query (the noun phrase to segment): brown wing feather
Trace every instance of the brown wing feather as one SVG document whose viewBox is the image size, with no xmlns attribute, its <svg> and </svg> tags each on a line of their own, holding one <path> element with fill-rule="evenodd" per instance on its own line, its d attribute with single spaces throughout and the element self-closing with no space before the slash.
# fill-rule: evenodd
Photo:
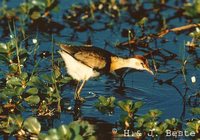
<svg viewBox="0 0 200 140">
<path fill-rule="evenodd" d="M 75 58 L 88 66 L 95 69 L 103 69 L 106 65 L 106 58 L 105 58 L 102 56 L 101 56 L 98 54 L 92 52 L 84 51 L 80 51 L 74 54 L 74 58 Z"/>
<path fill-rule="evenodd" d="M 76 59 L 81 62 L 90 67 L 98 70 L 107 69 L 105 68 L 109 65 L 106 63 L 110 63 L 110 61 L 109 61 L 111 56 L 115 56 L 115 55 L 107 51 L 100 48 L 94 47 L 82 47 L 72 46 L 61 44 L 60 43 L 60 48 L 67 53 L 71 55 Z"/>
</svg>

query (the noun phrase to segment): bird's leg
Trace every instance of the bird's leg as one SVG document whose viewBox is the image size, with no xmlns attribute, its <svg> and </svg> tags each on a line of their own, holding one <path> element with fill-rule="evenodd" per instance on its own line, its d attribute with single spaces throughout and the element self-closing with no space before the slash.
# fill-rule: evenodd
<svg viewBox="0 0 200 140">
<path fill-rule="evenodd" d="M 77 97 L 77 94 L 80 84 L 79 80 L 78 82 L 75 90 L 74 99 L 78 98 Z"/>
<path fill-rule="evenodd" d="M 120 87 L 125 87 L 125 81 L 124 80 L 129 71 L 128 69 L 124 71 L 120 76 Z"/>
<path fill-rule="evenodd" d="M 120 88 L 121 88 L 125 87 L 124 78 L 123 76 L 120 76 L 119 80 L 120 84 Z"/>
<path fill-rule="evenodd" d="M 86 82 L 86 80 L 83 80 L 77 92 L 77 97 L 76 98 L 80 100 L 82 100 L 80 96 L 80 93 L 82 89 Z"/>
</svg>

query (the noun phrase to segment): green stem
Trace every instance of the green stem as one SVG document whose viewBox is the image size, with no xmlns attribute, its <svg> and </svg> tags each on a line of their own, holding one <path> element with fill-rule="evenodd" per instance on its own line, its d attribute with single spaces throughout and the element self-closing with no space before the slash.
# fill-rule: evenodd
<svg viewBox="0 0 200 140">
<path fill-rule="evenodd" d="M 14 27 L 13 32 L 10 26 L 10 24 L 8 24 L 11 35 L 13 35 L 14 43 L 16 48 L 17 62 L 19 74 L 21 74 L 22 70 L 21 72 L 21 65 L 20 61 L 19 52 L 18 40 L 16 34 L 16 29 L 14 24 L 14 20 L 13 23 L 13 29 Z"/>
<path fill-rule="evenodd" d="M 60 92 L 59 92 L 56 80 L 55 74 L 52 75 L 55 80 L 54 79 L 54 84 L 53 84 L 55 88 L 58 100 L 57 98 L 58 101 L 57 108 L 58 113 L 59 112 L 61 112 L 61 107 L 60 103 L 61 99 Z M 52 36 L 52 61 L 51 59 L 52 63 L 53 72 L 54 74 L 54 47 L 53 34 Z"/>
</svg>

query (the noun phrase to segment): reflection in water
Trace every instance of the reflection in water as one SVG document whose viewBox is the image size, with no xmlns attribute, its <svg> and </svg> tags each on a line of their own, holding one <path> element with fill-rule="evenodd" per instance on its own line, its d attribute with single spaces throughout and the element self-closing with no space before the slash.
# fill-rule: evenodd
<svg viewBox="0 0 200 140">
<path fill-rule="evenodd" d="M 74 108 L 73 112 L 74 110 L 73 115 L 73 120 L 75 121 L 80 119 L 81 117 L 81 110 L 82 102 L 79 100 L 75 100 Z"/>
</svg>

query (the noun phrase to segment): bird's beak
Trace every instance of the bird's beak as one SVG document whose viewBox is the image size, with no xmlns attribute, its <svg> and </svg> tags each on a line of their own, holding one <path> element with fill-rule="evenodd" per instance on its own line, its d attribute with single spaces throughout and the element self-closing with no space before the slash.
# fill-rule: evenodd
<svg viewBox="0 0 200 140">
<path fill-rule="evenodd" d="M 153 71 L 149 68 L 147 66 L 146 71 L 148 72 L 153 75 L 154 75 Z"/>
</svg>

